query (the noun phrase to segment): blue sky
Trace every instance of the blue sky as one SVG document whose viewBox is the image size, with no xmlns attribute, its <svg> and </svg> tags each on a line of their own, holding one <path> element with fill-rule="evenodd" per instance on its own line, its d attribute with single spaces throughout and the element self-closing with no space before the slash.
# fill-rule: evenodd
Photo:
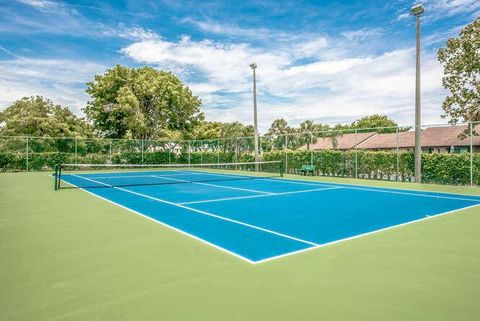
<svg viewBox="0 0 480 321">
<path fill-rule="evenodd" d="M 89 98 L 85 91 L 85 83 L 117 63 L 133 67 L 146 65 L 175 72 L 203 101 L 203 109 L 208 120 L 252 122 L 251 73 L 248 64 L 254 60 L 257 64 L 259 119 L 260 129 L 264 131 L 274 119 L 284 117 L 294 126 L 306 119 L 328 124 L 348 123 L 360 117 L 375 113 L 386 114 L 404 126 L 413 123 L 415 38 L 414 19 L 408 12 L 414 1 L 406 0 L 378 1 L 268 1 L 264 0 L 222 1 L 216 0 L 194 1 L 132 1 L 96 1 L 0 0 L 0 110 L 23 96 L 43 95 L 70 108 L 80 115 Z M 436 52 L 449 37 L 457 35 L 460 29 L 480 14 L 480 2 L 471 0 L 426 0 L 423 21 L 422 75 L 423 123 L 441 123 L 441 103 L 446 95 L 441 86 L 442 67 L 436 60 Z"/>
</svg>

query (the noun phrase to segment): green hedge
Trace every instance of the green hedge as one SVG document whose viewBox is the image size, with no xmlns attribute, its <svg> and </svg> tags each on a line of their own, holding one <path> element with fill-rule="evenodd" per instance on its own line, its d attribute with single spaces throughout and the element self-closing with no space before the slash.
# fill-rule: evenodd
<svg viewBox="0 0 480 321">
<path fill-rule="evenodd" d="M 317 175 L 340 177 L 354 177 L 372 179 L 408 181 L 412 181 L 414 177 L 414 154 L 410 152 L 402 152 L 398 154 L 393 152 L 349 151 L 345 152 L 335 151 L 307 151 L 277 150 L 263 153 L 262 159 L 266 161 L 271 160 L 278 160 L 285 161 L 287 173 L 296 174 L 301 165 L 312 163 L 317 166 Z M 189 163 L 189 159 L 192 164 L 226 162 L 250 162 L 255 160 L 252 153 L 235 154 L 230 152 L 197 152 L 176 154 L 167 152 L 145 152 L 142 160 L 142 154 L 137 152 L 123 152 L 112 155 L 111 162 L 121 164 L 148 164 Z M 434 183 L 458 185 L 470 185 L 470 154 L 432 154 L 422 153 L 422 180 L 426 183 Z M 72 153 L 44 152 L 29 154 L 28 169 L 36 171 L 51 170 L 56 163 L 95 163 L 102 164 L 110 162 L 110 154 L 84 154 L 80 153 L 76 156 Z M 0 171 L 23 171 L 27 169 L 26 155 L 22 153 L 0 153 Z M 473 178 L 475 184 L 480 186 L 480 153 L 474 153 Z"/>
<path fill-rule="evenodd" d="M 355 177 L 369 179 L 408 181 L 414 181 L 414 154 L 410 152 L 402 152 L 398 154 L 394 152 L 389 152 L 349 151 L 345 152 L 337 151 L 298 151 L 284 150 L 267 152 L 262 155 L 262 160 L 280 160 L 285 162 L 287 173 L 297 174 L 300 167 L 305 164 L 315 164 L 317 169 L 317 175 L 341 177 Z M 470 154 L 432 154 L 422 153 L 422 181 L 426 183 L 433 183 L 459 185 L 470 185 Z M 480 185 L 480 153 L 474 153 L 473 162 L 473 180 L 475 185 Z"/>
</svg>

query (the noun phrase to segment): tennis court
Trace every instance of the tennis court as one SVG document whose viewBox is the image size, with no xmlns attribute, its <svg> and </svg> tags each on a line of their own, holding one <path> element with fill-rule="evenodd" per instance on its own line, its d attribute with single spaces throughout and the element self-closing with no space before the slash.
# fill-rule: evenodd
<svg viewBox="0 0 480 321">
<path fill-rule="evenodd" d="M 480 196 L 373 187 L 335 183 L 302 181 L 282 178 L 274 167 L 277 162 L 266 162 L 262 164 L 249 163 L 224 165 L 218 164 L 195 166 L 191 165 L 142 168 L 130 168 L 126 166 L 114 169 L 104 168 L 91 165 L 78 166 L 76 171 L 64 171 L 55 183 L 55 187 L 75 187 L 129 210 L 134 213 L 140 215 L 251 263 L 260 263 L 391 228 L 480 205 Z M 262 166 L 269 170 L 254 171 L 252 166 Z M 101 171 L 87 171 L 88 166 Z"/>
</svg>

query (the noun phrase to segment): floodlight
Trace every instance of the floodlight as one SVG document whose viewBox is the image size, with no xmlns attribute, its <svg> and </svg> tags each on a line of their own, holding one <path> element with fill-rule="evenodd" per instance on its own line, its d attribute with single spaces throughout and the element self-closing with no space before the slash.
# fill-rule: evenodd
<svg viewBox="0 0 480 321">
<path fill-rule="evenodd" d="M 419 3 L 420 4 L 417 4 L 411 8 L 411 13 L 416 16 L 418 16 L 422 14 L 423 12 L 424 14 L 424 8 L 423 4 Z"/>
<path fill-rule="evenodd" d="M 253 69 L 257 68 L 257 67 L 256 63 L 251 63 L 249 66 Z"/>
</svg>

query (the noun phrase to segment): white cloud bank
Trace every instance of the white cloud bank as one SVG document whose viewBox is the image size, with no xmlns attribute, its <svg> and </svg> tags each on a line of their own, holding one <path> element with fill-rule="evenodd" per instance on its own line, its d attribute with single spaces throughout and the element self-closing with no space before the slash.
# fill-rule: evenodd
<svg viewBox="0 0 480 321">
<path fill-rule="evenodd" d="M 413 48 L 403 48 L 375 56 L 345 58 L 339 54 L 337 58 L 322 59 L 317 56 L 322 49 L 328 46 L 328 41 L 322 38 L 302 42 L 288 48 L 254 48 L 244 43 L 228 44 L 208 40 L 194 41 L 185 36 L 175 43 L 161 39 L 138 41 L 122 49 L 122 53 L 140 63 L 156 65 L 160 68 L 175 70 L 188 79 L 193 73 L 205 80 L 201 82 L 190 82 L 191 89 L 202 98 L 207 118 L 213 120 L 251 122 L 251 71 L 247 65 L 254 60 L 258 64 L 257 74 L 259 97 L 259 112 L 261 129 L 265 131 L 274 119 L 282 117 L 295 124 L 307 119 L 313 119 L 325 122 L 350 122 L 357 118 L 374 113 L 386 114 L 403 124 L 413 124 L 414 82 L 414 60 L 415 54 Z M 422 68 L 423 112 L 425 122 L 440 122 L 441 105 L 444 95 L 441 85 L 442 70 L 434 56 L 424 55 Z M 357 32 L 345 33 L 344 38 L 354 38 L 375 37 L 381 30 L 361 30 Z M 310 63 L 299 63 L 299 59 L 310 58 Z M 330 47 L 325 49 L 334 52 L 335 48 Z"/>
<path fill-rule="evenodd" d="M 6 107 L 16 100 L 26 96 L 42 95 L 53 100 L 55 103 L 70 107 L 76 114 L 81 115 L 81 108 L 84 107 L 88 100 L 88 96 L 85 92 L 86 87 L 85 83 L 93 79 L 93 75 L 103 72 L 107 67 L 96 63 L 67 60 L 45 59 L 28 59 L 19 57 L 14 59 L 0 61 L 0 98 L 0 109 Z"/>
</svg>

